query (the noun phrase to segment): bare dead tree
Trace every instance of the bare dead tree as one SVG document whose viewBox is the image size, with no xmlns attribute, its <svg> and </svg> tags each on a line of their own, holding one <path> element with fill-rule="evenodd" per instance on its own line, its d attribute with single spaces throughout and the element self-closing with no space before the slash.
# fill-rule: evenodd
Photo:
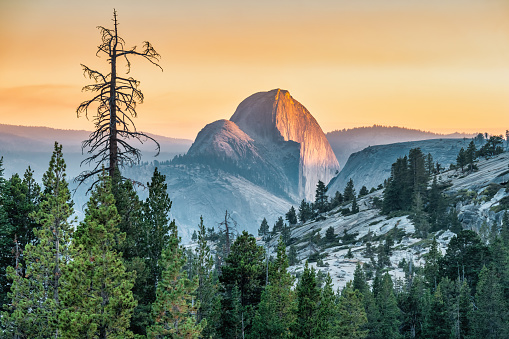
<svg viewBox="0 0 509 339">
<path fill-rule="evenodd" d="M 84 116 L 88 119 L 91 106 L 97 106 L 97 112 L 93 118 L 95 129 L 82 144 L 82 151 L 88 149 L 87 153 L 91 155 L 80 164 L 96 163 L 92 170 L 82 172 L 76 179 L 79 184 L 101 172 L 103 165 L 112 177 L 119 166 L 130 165 L 140 162 L 141 154 L 139 149 L 131 145 L 130 140 L 135 139 L 142 143 L 148 140 L 155 142 L 158 155 L 160 148 L 159 143 L 151 137 L 137 130 L 132 119 L 137 117 L 136 105 L 143 102 L 144 97 L 139 88 L 140 82 L 128 76 L 131 67 L 130 56 L 139 56 L 147 60 L 162 70 L 161 66 L 158 64 L 160 56 L 148 41 L 144 41 L 142 51 L 137 51 L 135 46 L 129 49 L 125 48 L 125 40 L 118 35 L 118 23 L 116 9 L 113 14 L 114 29 L 109 29 L 102 26 L 97 27 L 101 34 L 102 43 L 98 47 L 96 55 L 105 54 L 110 65 L 110 71 L 107 75 L 81 64 L 83 68 L 85 77 L 92 79 L 96 83 L 85 86 L 82 90 L 94 93 L 94 97 L 81 103 L 77 109 L 77 117 Z M 125 61 L 127 67 L 126 76 L 119 76 L 117 66 L 120 60 Z M 95 182 L 90 186 L 89 190 L 94 186 Z"/>
</svg>

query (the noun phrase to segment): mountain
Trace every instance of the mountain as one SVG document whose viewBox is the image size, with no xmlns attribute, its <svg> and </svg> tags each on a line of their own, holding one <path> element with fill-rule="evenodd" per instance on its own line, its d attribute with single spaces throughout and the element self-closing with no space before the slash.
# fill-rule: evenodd
<svg viewBox="0 0 509 339">
<path fill-rule="evenodd" d="M 398 143 L 403 142 L 442 138 L 450 139 L 453 138 L 470 138 L 474 136 L 473 134 L 458 133 L 448 134 L 441 134 L 413 129 L 391 126 L 386 126 L 375 125 L 368 127 L 361 127 L 349 129 L 337 130 L 327 133 L 326 136 L 336 156 L 341 167 L 343 167 L 351 154 L 359 151 L 369 146 Z"/>
<path fill-rule="evenodd" d="M 357 193 L 363 185 L 369 189 L 383 183 L 385 179 L 389 178 L 392 164 L 400 157 L 406 156 L 411 148 L 420 148 L 425 155 L 431 154 L 435 163 L 437 162 L 444 168 L 448 168 L 451 163 L 455 163 L 459 151 L 462 147 L 466 149 L 471 139 L 432 139 L 430 140 L 424 140 L 390 144 L 386 145 L 370 146 L 358 152 L 351 154 L 347 162 L 341 171 L 336 177 L 332 179 L 328 186 L 329 195 L 333 195 L 335 191 L 343 192 L 347 182 L 351 179 L 353 180 Z"/>
<path fill-rule="evenodd" d="M 187 153 L 168 162 L 159 163 L 159 170 L 167 176 L 168 192 L 173 202 L 172 215 L 182 227 L 184 233 L 195 228 L 202 214 L 208 227 L 214 226 L 223 221 L 226 209 L 239 224 L 239 231 L 245 229 L 255 234 L 264 217 L 272 223 L 302 199 L 313 200 L 318 180 L 328 182 L 338 170 L 339 166 L 325 135 L 316 121 L 303 105 L 291 97 L 288 91 L 277 89 L 270 91 L 253 94 L 241 102 L 230 120 L 218 120 L 207 125 L 201 130 Z M 127 175 L 138 181 L 145 182 L 149 180 L 153 168 L 149 163 L 128 170 Z"/>
<path fill-rule="evenodd" d="M 297 142 L 300 146 L 299 155 L 300 161 L 298 177 L 298 197 L 314 201 L 314 195 L 318 181 L 329 182 L 339 169 L 339 164 L 326 137 L 318 123 L 305 107 L 292 97 L 288 91 L 279 89 L 266 92 L 260 92 L 252 95 L 241 102 L 230 120 L 234 122 L 247 134 L 259 143 L 265 145 L 266 148 L 276 150 L 287 142 Z"/>
<path fill-rule="evenodd" d="M 73 178 L 86 168 L 80 166 L 81 161 L 87 157 L 81 153 L 81 142 L 87 138 L 91 132 L 82 130 L 64 130 L 45 127 L 32 127 L 0 124 L 0 156 L 4 157 L 5 176 L 9 177 L 15 173 L 23 174 L 29 165 L 35 172 L 35 177 L 39 180 L 47 169 L 55 141 L 63 145 L 63 150 L 67 165 L 67 173 L 69 178 Z M 161 153 L 157 158 L 152 158 L 155 154 L 155 144 L 150 141 L 143 144 L 133 140 L 134 145 L 142 150 L 142 161 L 151 161 L 155 159 L 161 161 L 168 160 L 179 154 L 185 153 L 189 148 L 192 142 L 191 140 L 171 138 L 146 133 L 160 143 Z"/>
</svg>

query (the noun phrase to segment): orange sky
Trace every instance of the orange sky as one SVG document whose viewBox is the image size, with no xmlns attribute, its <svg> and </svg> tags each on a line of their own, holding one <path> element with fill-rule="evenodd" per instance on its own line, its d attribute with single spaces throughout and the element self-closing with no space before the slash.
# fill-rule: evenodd
<svg viewBox="0 0 509 339">
<path fill-rule="evenodd" d="M 149 39 L 161 55 L 162 72 L 142 60 L 133 60 L 132 75 L 140 81 L 146 102 L 138 107 L 137 127 L 142 130 L 167 136 L 193 139 L 204 125 L 215 120 L 230 117 L 241 100 L 253 93 L 278 88 L 286 89 L 312 113 L 325 131 L 375 124 L 404 126 L 439 132 L 482 131 L 501 133 L 509 128 L 509 0 L 325 0 L 259 1 L 207 0 L 172 1 L 162 0 L 136 1 L 0 0 L 0 123 L 92 130 L 92 123 L 83 118 L 76 119 L 75 108 L 90 95 L 79 92 L 88 82 L 82 75 L 80 63 L 106 72 L 107 62 L 94 56 L 100 38 L 96 25 L 111 26 L 113 6 L 118 10 L 120 24 L 119 29 L 128 46 L 139 45 Z"/>
</svg>

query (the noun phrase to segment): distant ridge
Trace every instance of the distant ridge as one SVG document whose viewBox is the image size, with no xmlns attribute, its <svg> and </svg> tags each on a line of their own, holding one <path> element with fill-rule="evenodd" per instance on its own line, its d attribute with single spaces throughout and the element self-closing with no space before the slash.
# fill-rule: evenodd
<svg viewBox="0 0 509 339">
<path fill-rule="evenodd" d="M 476 134 L 461 133 L 457 132 L 450 134 L 442 134 L 433 132 L 394 126 L 384 126 L 375 124 L 374 126 L 358 127 L 349 129 L 335 130 L 327 133 L 326 136 L 336 156 L 341 167 L 343 167 L 351 154 L 359 151 L 369 146 L 382 145 L 386 144 L 442 138 L 454 139 L 459 138 L 471 138 Z"/>
</svg>

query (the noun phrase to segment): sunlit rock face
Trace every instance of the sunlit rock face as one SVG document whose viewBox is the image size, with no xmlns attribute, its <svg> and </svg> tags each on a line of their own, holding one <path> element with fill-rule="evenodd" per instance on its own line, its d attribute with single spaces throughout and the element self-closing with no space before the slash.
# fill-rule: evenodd
<svg viewBox="0 0 509 339">
<path fill-rule="evenodd" d="M 339 169 L 339 164 L 322 130 L 317 122 L 305 107 L 292 97 L 288 91 L 279 89 L 266 92 L 261 92 L 254 94 L 242 101 L 230 120 L 233 122 L 256 142 L 263 145 L 267 149 L 277 152 L 278 149 L 286 149 L 285 143 L 299 143 L 298 153 L 299 161 L 297 188 L 298 198 L 305 198 L 310 201 L 314 200 L 314 194 L 319 180 L 328 183 Z M 274 158 L 277 162 L 277 154 Z"/>
</svg>

